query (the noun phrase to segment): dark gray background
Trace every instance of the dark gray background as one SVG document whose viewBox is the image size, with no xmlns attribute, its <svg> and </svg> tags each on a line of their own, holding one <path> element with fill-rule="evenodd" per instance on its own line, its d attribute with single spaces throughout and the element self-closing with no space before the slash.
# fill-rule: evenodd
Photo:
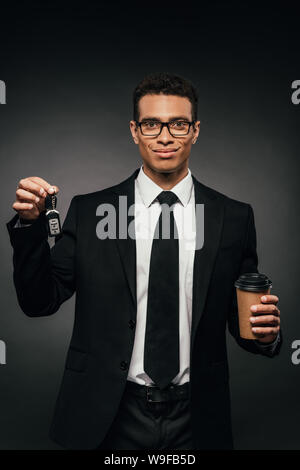
<svg viewBox="0 0 300 470">
<path fill-rule="evenodd" d="M 54 316 L 34 319 L 26 317 L 18 305 L 12 278 L 12 250 L 5 225 L 15 213 L 12 206 L 18 181 L 26 176 L 39 176 L 60 187 L 59 206 L 63 220 L 73 195 L 87 193 L 115 184 L 128 177 L 141 163 L 138 147 L 133 143 L 128 124 L 132 116 L 132 92 L 137 83 L 149 72 L 164 71 L 180 74 L 192 80 L 199 92 L 200 137 L 191 154 L 190 169 L 200 181 L 234 198 L 250 203 L 254 209 L 258 242 L 259 270 L 269 275 L 273 282 L 273 292 L 280 297 L 284 344 L 280 356 L 273 359 L 246 353 L 228 337 L 234 434 L 236 449 L 299 449 L 300 408 L 299 404 L 300 368 L 291 363 L 291 341 L 300 338 L 300 313 L 298 304 L 299 252 L 298 244 L 299 220 L 299 125 L 300 107 L 291 103 L 291 82 L 300 78 L 299 61 L 298 18 L 295 2 L 278 2 L 268 9 L 246 2 L 237 6 L 230 2 L 215 1 L 204 7 L 200 2 L 182 3 L 181 9 L 162 6 L 155 2 L 152 9 L 142 7 L 143 2 L 133 2 L 123 11 L 117 10 L 115 5 L 95 7 L 90 3 L 61 7 L 57 1 L 41 8 L 36 1 L 1 10 L 0 77 L 7 84 L 7 105 L 0 105 L 1 209 L 1 299 L 0 338 L 7 343 L 7 364 L 0 367 L 0 449 L 59 449 L 47 436 L 62 373 L 74 317 L 74 297 L 65 303 Z"/>
</svg>

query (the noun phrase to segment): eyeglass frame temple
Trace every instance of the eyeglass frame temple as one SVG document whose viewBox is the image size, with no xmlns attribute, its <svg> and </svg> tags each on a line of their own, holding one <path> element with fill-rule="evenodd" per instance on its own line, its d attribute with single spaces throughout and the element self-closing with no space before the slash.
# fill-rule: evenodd
<svg viewBox="0 0 300 470">
<path fill-rule="evenodd" d="M 161 127 L 160 132 L 156 135 L 152 135 L 153 138 L 154 137 L 158 137 L 161 133 L 164 126 L 166 126 L 168 129 L 170 135 L 173 136 L 171 132 L 170 131 L 169 126 L 170 122 L 163 122 L 159 121 L 161 125 Z M 185 121 L 188 122 L 189 126 L 188 132 L 185 134 L 180 134 L 183 135 L 187 135 L 189 134 L 191 125 L 195 123 L 197 121 L 193 120 L 191 121 Z M 142 121 L 140 121 L 140 122 L 135 120 L 133 121 L 137 124 L 141 131 L 142 135 L 146 135 L 147 136 L 147 135 L 142 133 L 141 127 Z M 150 135 L 148 135 L 150 137 L 152 136 Z M 180 135 L 179 133 L 178 135 Z"/>
</svg>

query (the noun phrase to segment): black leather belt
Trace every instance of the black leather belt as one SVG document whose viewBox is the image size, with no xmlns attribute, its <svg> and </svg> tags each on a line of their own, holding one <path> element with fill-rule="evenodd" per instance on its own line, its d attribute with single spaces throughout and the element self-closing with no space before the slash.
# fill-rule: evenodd
<svg viewBox="0 0 300 470">
<path fill-rule="evenodd" d="M 141 385 L 127 379 L 126 390 L 138 396 L 142 396 L 149 402 L 165 402 L 174 400 L 187 399 L 189 395 L 189 382 L 179 385 L 172 384 L 167 388 L 163 390 L 156 386 L 149 386 Z"/>
</svg>

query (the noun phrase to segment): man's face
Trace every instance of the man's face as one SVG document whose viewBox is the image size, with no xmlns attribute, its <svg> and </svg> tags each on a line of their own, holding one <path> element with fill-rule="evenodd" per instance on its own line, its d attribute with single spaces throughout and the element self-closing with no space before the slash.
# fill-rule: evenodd
<svg viewBox="0 0 300 470">
<path fill-rule="evenodd" d="M 139 146 L 139 150 L 145 166 L 156 172 L 163 173 L 171 173 L 187 167 L 192 145 L 196 140 L 198 136 L 200 128 L 200 121 L 196 121 L 195 126 L 191 126 L 188 134 L 174 137 L 170 134 L 166 126 L 164 126 L 159 136 L 155 137 L 151 136 L 146 136 L 142 134 L 140 128 L 136 129 L 136 125 L 134 121 L 130 121 L 130 129 L 135 143 Z M 142 97 L 139 101 L 139 121 L 150 119 L 166 122 L 180 118 L 180 120 L 192 121 L 192 105 L 188 98 L 174 95 L 165 95 L 161 94 L 153 95 L 148 94 Z M 173 150 L 173 153 L 158 153 L 163 150 Z"/>
</svg>

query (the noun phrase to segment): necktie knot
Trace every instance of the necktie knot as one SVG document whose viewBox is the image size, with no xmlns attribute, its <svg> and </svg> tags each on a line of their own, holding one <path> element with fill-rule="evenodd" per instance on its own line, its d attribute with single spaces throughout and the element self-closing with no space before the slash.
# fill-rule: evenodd
<svg viewBox="0 0 300 470">
<path fill-rule="evenodd" d="M 157 197 L 157 198 L 161 205 L 162 204 L 166 203 L 169 207 L 173 205 L 178 199 L 177 195 L 174 192 L 170 191 L 162 191 Z"/>
</svg>

